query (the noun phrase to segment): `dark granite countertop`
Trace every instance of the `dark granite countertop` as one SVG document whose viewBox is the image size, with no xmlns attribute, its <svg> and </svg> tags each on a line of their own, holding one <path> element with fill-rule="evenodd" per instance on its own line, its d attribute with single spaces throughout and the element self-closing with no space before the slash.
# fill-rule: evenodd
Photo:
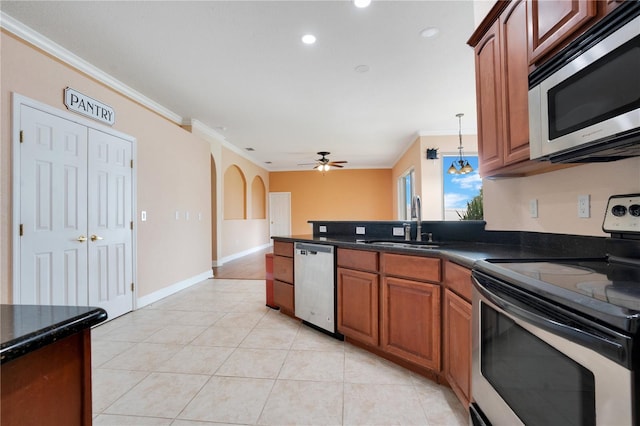
<svg viewBox="0 0 640 426">
<path fill-rule="evenodd" d="M 271 237 L 275 240 L 294 242 L 304 242 L 335 245 L 339 247 L 386 252 L 396 252 L 431 257 L 439 257 L 444 258 L 471 269 L 476 261 L 490 259 L 526 259 L 568 257 L 574 257 L 574 254 L 560 254 L 557 249 L 544 246 L 525 246 L 517 244 L 505 244 L 490 242 L 456 241 L 448 242 L 434 242 L 435 248 L 406 247 L 398 247 L 364 243 L 353 237 L 321 237 L 310 235 L 295 235 L 286 237 Z M 398 238 L 397 243 L 406 243 Z"/>
<path fill-rule="evenodd" d="M 89 307 L 62 306 L 18 305 L 9 305 L 1 304 L 0 309 L 0 362 L 4 363 L 24 355 L 35 350 L 100 323 L 107 319 L 107 312 L 101 308 Z"/>
</svg>

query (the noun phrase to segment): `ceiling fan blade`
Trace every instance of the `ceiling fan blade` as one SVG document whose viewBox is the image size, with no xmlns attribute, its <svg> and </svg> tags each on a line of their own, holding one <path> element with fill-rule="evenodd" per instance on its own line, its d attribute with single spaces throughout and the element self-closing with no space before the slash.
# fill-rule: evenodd
<svg viewBox="0 0 640 426">
<path fill-rule="evenodd" d="M 338 164 L 334 164 L 330 163 L 328 164 L 332 167 L 343 168 L 344 166 Z"/>
<path fill-rule="evenodd" d="M 315 162 L 313 163 L 299 163 L 296 165 L 301 166 L 316 165 L 317 163 Z"/>
<path fill-rule="evenodd" d="M 343 164 L 348 163 L 348 161 L 330 161 L 329 164 Z"/>
</svg>

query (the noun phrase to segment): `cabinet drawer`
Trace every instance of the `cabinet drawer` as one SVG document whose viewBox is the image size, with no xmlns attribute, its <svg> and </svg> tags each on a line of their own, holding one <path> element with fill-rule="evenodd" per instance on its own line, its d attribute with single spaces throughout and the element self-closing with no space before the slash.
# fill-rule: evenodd
<svg viewBox="0 0 640 426">
<path fill-rule="evenodd" d="M 381 266 L 382 273 L 399 277 L 410 278 L 423 281 L 440 282 L 442 278 L 441 269 L 441 260 L 438 258 L 433 258 L 387 253 L 382 253 Z"/>
<path fill-rule="evenodd" d="M 353 269 L 375 272 L 378 272 L 378 252 L 338 248 L 337 255 L 337 262 L 338 266 Z"/>
<path fill-rule="evenodd" d="M 451 262 L 445 262 L 445 285 L 454 292 L 465 299 L 470 302 L 472 293 L 471 272 L 470 270 L 466 268 Z"/>
<path fill-rule="evenodd" d="M 281 256 L 290 257 L 292 258 L 294 254 L 294 247 L 293 243 L 289 242 L 274 241 L 274 247 L 273 251 L 274 255 Z"/>
<path fill-rule="evenodd" d="M 294 284 L 294 262 L 293 258 L 280 256 L 274 256 L 273 261 L 273 273 L 274 279 L 282 281 L 290 284 Z"/>
<path fill-rule="evenodd" d="M 295 313 L 294 306 L 294 286 L 290 284 L 276 280 L 274 280 L 273 287 L 273 296 L 274 304 L 278 306 L 282 309 L 291 313 Z"/>
</svg>

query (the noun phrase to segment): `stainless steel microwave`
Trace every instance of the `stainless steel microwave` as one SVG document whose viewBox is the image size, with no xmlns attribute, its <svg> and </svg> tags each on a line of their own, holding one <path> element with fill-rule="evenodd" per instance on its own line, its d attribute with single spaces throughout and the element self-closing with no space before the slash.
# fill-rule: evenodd
<svg viewBox="0 0 640 426">
<path fill-rule="evenodd" d="M 640 2 L 628 2 L 629 6 L 612 16 L 608 16 L 544 65 L 534 71 L 529 77 L 530 158 L 562 163 L 611 161 L 640 155 Z"/>
</svg>

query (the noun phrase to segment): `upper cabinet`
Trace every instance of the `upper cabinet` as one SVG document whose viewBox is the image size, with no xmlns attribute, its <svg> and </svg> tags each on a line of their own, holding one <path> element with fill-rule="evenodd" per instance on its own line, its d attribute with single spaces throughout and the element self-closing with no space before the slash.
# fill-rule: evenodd
<svg viewBox="0 0 640 426">
<path fill-rule="evenodd" d="M 528 95 L 528 83 L 527 34 L 525 30 L 527 21 L 527 8 L 525 0 L 518 0 L 511 3 L 475 44 L 478 129 L 478 147 L 480 163 L 480 172 L 482 176 L 491 176 L 502 170 L 507 166 L 529 160 Z"/>
<path fill-rule="evenodd" d="M 588 23 L 596 17 L 598 0 L 564 0 L 560 1 L 538 0 L 528 0 L 528 7 L 530 21 L 528 29 L 529 35 L 529 63 L 534 64 L 560 44 L 575 34 Z"/>
<path fill-rule="evenodd" d="M 543 172 L 569 166 L 529 160 L 528 73 L 561 49 L 622 2 L 618 0 L 513 0 L 509 1 L 498 1 L 468 41 L 474 49 L 475 57 L 477 102 L 479 170 L 482 177 L 517 176 Z"/>
</svg>

